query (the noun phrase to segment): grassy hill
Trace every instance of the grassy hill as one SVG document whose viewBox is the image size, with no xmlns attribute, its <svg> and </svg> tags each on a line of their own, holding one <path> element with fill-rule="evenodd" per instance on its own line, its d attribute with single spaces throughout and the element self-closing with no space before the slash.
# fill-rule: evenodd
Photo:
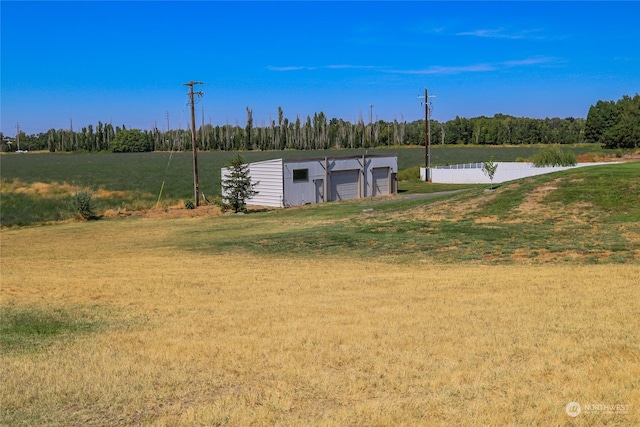
<svg viewBox="0 0 640 427">
<path fill-rule="evenodd" d="M 640 166 L 638 162 L 583 168 L 506 183 L 490 193 L 484 187 L 477 187 L 434 199 L 406 198 L 401 195 L 390 199 L 368 199 L 275 211 L 238 217 L 230 216 L 208 220 L 197 232 L 179 239 L 184 247 L 209 253 L 233 251 L 280 255 L 293 254 L 310 257 L 328 256 L 390 258 L 396 260 L 430 259 L 441 262 L 473 261 L 490 263 L 567 261 L 590 262 L 627 262 L 640 260 Z"/>
</svg>

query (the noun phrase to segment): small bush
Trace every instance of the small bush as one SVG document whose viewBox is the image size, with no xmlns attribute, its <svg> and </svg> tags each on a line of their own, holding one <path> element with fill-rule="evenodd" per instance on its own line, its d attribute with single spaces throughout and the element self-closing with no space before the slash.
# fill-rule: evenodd
<svg viewBox="0 0 640 427">
<path fill-rule="evenodd" d="M 535 167 L 556 166 L 575 166 L 577 162 L 575 154 L 573 152 L 565 151 L 557 147 L 549 147 L 535 153 L 532 159 Z"/>
<path fill-rule="evenodd" d="M 71 204 L 71 208 L 78 217 L 82 219 L 87 220 L 97 219 L 96 211 L 93 196 L 91 192 L 87 191 L 79 191 L 72 197 Z"/>
<path fill-rule="evenodd" d="M 218 206 L 223 213 L 227 212 L 231 207 L 229 204 L 225 203 L 224 199 L 220 196 L 216 196 L 213 201 L 214 205 Z"/>
<path fill-rule="evenodd" d="M 413 167 L 399 171 L 397 177 L 398 181 L 420 181 L 420 166 L 415 166 L 417 167 Z"/>
<path fill-rule="evenodd" d="M 195 207 L 194 202 L 190 200 L 186 200 L 184 203 L 185 207 L 185 209 L 189 209 L 190 210 L 195 209 Z"/>
</svg>

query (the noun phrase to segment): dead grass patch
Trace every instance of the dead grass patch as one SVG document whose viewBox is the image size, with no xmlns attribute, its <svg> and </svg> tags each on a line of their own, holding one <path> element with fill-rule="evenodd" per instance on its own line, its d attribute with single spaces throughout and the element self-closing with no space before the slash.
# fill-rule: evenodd
<svg viewBox="0 0 640 427">
<path fill-rule="evenodd" d="M 558 204 L 546 202 L 547 197 L 558 189 L 558 184 L 565 178 L 558 178 L 544 185 L 537 187 L 527 195 L 524 201 L 517 206 L 506 221 L 511 223 L 552 221 L 560 223 L 586 224 L 589 223 L 588 214 L 593 206 L 590 202 L 572 203 L 570 206 L 562 205 L 560 210 Z"/>
<path fill-rule="evenodd" d="M 493 215 L 491 216 L 487 216 L 478 218 L 473 221 L 479 224 L 481 224 L 494 223 L 499 221 L 499 219 L 497 216 Z"/>
<path fill-rule="evenodd" d="M 8 181 L 3 179 L 1 188 L 3 192 L 9 193 L 28 194 L 43 196 L 64 196 L 76 193 L 79 189 L 79 187 L 71 185 L 67 183 L 47 183 L 41 182 L 25 183 L 18 180 Z"/>
<path fill-rule="evenodd" d="M 531 258 L 531 251 L 527 249 L 517 248 L 513 251 L 511 257 L 514 261 L 518 261 L 520 262 L 525 261 Z"/>
<path fill-rule="evenodd" d="M 385 216 L 391 220 L 396 220 L 419 219 L 427 221 L 440 221 L 445 220 L 456 221 L 472 215 L 497 198 L 497 192 L 493 192 L 490 194 L 485 194 L 481 197 L 468 198 L 463 195 L 453 197 L 443 201 L 437 201 L 428 203 L 428 205 L 422 205 L 411 208 L 401 212 L 394 212 Z"/>
<path fill-rule="evenodd" d="M 549 210 L 543 203 L 544 199 L 552 192 L 558 189 L 556 185 L 563 178 L 559 178 L 550 182 L 545 185 L 540 185 L 527 195 L 526 199 L 516 208 L 516 211 L 525 214 L 539 213 L 540 210 Z"/>
<path fill-rule="evenodd" d="M 525 249 L 519 248 L 514 250 L 510 257 L 514 261 L 527 264 L 548 264 L 569 262 L 578 261 L 583 261 L 590 258 L 592 261 L 605 262 L 612 256 L 613 252 L 608 250 L 586 251 L 570 250 L 552 251 L 546 248 L 536 249 Z"/>
<path fill-rule="evenodd" d="M 98 198 L 106 198 L 104 199 L 113 198 L 125 198 L 127 195 L 127 193 L 123 191 L 112 191 L 103 189 L 99 189 L 93 193 L 94 196 Z"/>
<path fill-rule="evenodd" d="M 191 218 L 212 217 L 222 215 L 221 209 L 215 205 L 202 205 L 195 209 L 186 209 L 182 204 L 165 207 L 157 207 L 150 209 L 142 210 L 110 209 L 104 212 L 103 218 L 115 218 L 138 217 L 152 219 L 172 219 Z"/>
<path fill-rule="evenodd" d="M 640 242 L 640 232 L 628 231 L 623 231 L 622 234 L 623 237 L 632 242 Z"/>
<path fill-rule="evenodd" d="M 478 197 L 466 200 L 459 203 L 453 203 L 450 209 L 451 215 L 451 219 L 457 220 L 474 213 L 481 209 L 484 206 L 491 203 L 495 200 L 497 196 L 496 192 L 493 192 L 487 195 L 486 192 L 483 197 Z"/>
<path fill-rule="evenodd" d="M 7 193 L 27 194 L 45 197 L 64 197 L 72 195 L 83 189 L 81 187 L 64 182 L 62 183 L 54 182 L 50 183 L 40 182 L 25 183 L 19 180 L 8 181 L 2 179 L 2 192 Z M 123 191 L 114 191 L 103 189 L 99 189 L 91 193 L 97 198 L 123 198 L 127 196 L 127 193 Z"/>
<path fill-rule="evenodd" d="M 108 221 L 2 231 L 2 305 L 53 307 L 98 305 L 103 313 L 111 313 L 111 327 L 35 354 L 2 354 L 2 420 L 3 424 L 116 425 L 469 425 L 564 425 L 569 423 L 631 425 L 640 423 L 640 318 L 639 265 L 437 265 L 421 262 L 398 265 L 373 260 L 215 255 L 179 251 L 168 239 L 172 234 L 188 235 L 203 225 L 188 217 L 169 221 L 149 217 L 145 220 Z M 569 402 L 630 405 L 628 414 L 582 414 L 576 421 L 566 416 L 565 405 Z"/>
<path fill-rule="evenodd" d="M 629 161 L 635 161 L 640 159 L 640 151 L 637 151 L 633 153 L 625 153 L 620 156 L 615 154 L 589 153 L 585 153 L 581 155 L 576 156 L 576 160 L 580 163 L 599 162 L 606 162 Z"/>
</svg>

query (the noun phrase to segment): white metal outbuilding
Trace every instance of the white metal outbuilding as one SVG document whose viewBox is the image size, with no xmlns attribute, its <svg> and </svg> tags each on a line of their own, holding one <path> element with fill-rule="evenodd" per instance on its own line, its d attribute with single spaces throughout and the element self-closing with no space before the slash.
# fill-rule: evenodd
<svg viewBox="0 0 640 427">
<path fill-rule="evenodd" d="M 307 204 L 392 194 L 397 192 L 397 156 L 377 155 L 364 155 L 347 157 L 327 157 L 300 159 L 278 159 L 249 163 L 249 173 L 253 182 L 257 184 L 255 188 L 258 193 L 251 199 L 247 200 L 247 204 L 257 206 L 286 207 Z M 227 169 L 223 168 L 221 173 L 223 181 L 227 174 Z"/>
</svg>

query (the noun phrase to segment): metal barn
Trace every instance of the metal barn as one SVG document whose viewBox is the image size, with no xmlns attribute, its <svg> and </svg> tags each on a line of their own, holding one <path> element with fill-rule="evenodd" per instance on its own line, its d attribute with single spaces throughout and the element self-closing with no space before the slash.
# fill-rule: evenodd
<svg viewBox="0 0 640 427">
<path fill-rule="evenodd" d="M 397 156 L 364 155 L 363 156 L 310 158 L 304 159 L 278 159 L 249 163 L 249 171 L 252 181 L 257 182 L 256 189 L 259 193 L 248 201 L 247 205 L 281 207 L 285 207 L 324 202 L 392 194 L 397 193 Z M 227 168 L 222 168 L 222 180 L 227 176 Z"/>
</svg>

